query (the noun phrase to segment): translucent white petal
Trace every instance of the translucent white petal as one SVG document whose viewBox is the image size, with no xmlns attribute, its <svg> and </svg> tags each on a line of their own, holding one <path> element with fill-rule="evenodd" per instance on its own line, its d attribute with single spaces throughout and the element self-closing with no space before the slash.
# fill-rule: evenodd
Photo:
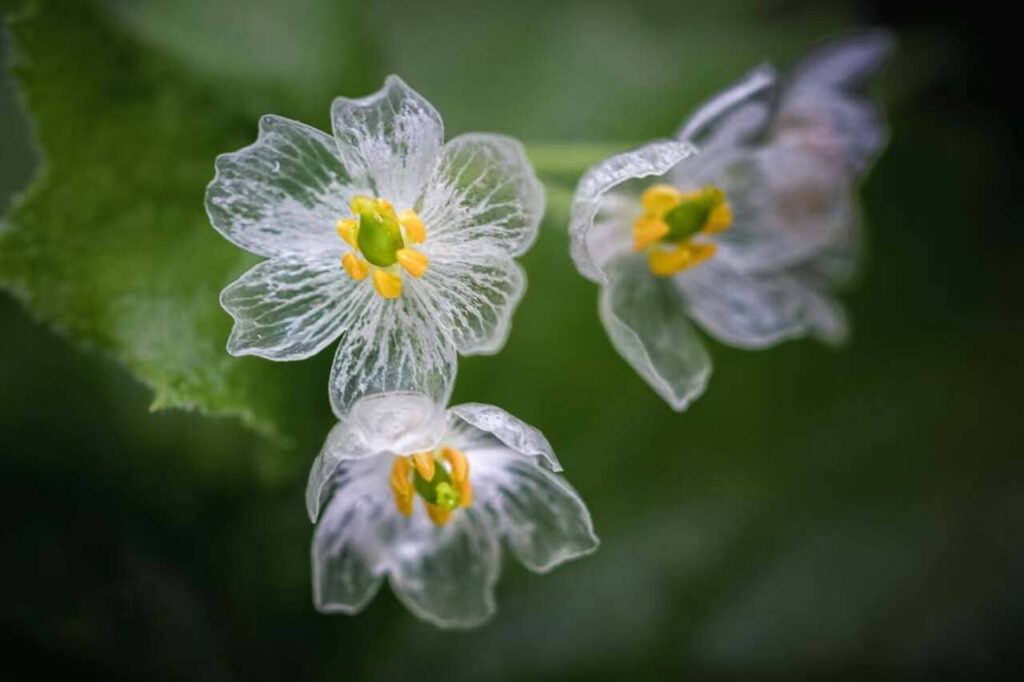
<svg viewBox="0 0 1024 682">
<path fill-rule="evenodd" d="M 499 258 L 524 253 L 535 239 L 544 210 L 545 198 L 543 187 L 537 178 L 521 144 L 514 139 L 494 134 L 463 134 L 444 145 L 439 161 L 419 203 L 420 215 L 428 229 L 428 240 L 425 247 L 439 256 L 445 252 L 450 260 L 469 258 L 484 259 L 489 256 Z"/>
<path fill-rule="evenodd" d="M 369 194 L 387 198 L 399 210 L 412 207 L 434 167 L 444 139 L 442 119 L 433 106 L 396 76 L 387 77 L 381 90 L 367 97 L 357 99 L 335 98 L 331 110 L 333 130 L 344 166 L 358 185 L 366 187 Z"/>
<path fill-rule="evenodd" d="M 629 219 L 634 216 L 639 204 L 630 196 L 621 196 L 612 190 L 630 181 L 665 174 L 677 164 L 696 153 L 696 149 L 688 143 L 676 141 L 660 141 L 607 159 L 590 168 L 580 180 L 574 193 L 569 227 L 571 255 L 580 273 L 598 283 L 606 282 L 603 266 L 621 252 L 629 250 L 632 237 Z M 637 194 L 634 189 L 629 195 Z"/>
<path fill-rule="evenodd" d="M 539 430 L 498 407 L 479 403 L 467 403 L 451 407 L 448 412 L 455 418 L 451 420 L 451 427 L 455 432 L 457 445 L 468 449 L 492 447 L 498 443 L 522 455 L 542 458 L 553 471 L 561 471 L 562 468 L 549 442 Z M 473 428 L 462 429 L 460 421 Z M 486 436 L 493 436 L 496 442 Z"/>
<path fill-rule="evenodd" d="M 338 238 L 334 230 L 335 221 L 347 211 L 346 205 L 353 192 L 350 179 L 339 161 L 336 145 L 331 136 L 303 124 L 276 116 L 264 116 L 260 122 L 259 136 L 255 143 L 238 151 L 216 157 L 216 174 L 206 191 L 206 207 L 211 222 L 226 238 L 246 250 L 267 257 L 302 254 L 318 255 L 323 250 L 337 250 Z"/>
<path fill-rule="evenodd" d="M 481 504 L 494 516 L 494 522 L 514 553 L 527 568 L 536 572 L 545 572 L 568 560 L 588 554 L 597 548 L 599 541 L 594 532 L 591 517 L 584 503 L 564 478 L 548 470 L 538 458 L 523 455 L 505 448 L 489 448 L 481 450 L 466 450 L 474 487 L 480 492 L 477 504 Z"/>
<path fill-rule="evenodd" d="M 883 66 L 895 47 L 895 38 L 888 30 L 874 29 L 830 41 L 817 48 L 792 70 L 791 82 L 798 86 L 811 84 L 841 89 L 863 87 Z"/>
<path fill-rule="evenodd" d="M 750 273 L 773 273 L 808 261 L 843 237 L 853 217 L 851 182 L 842 165 L 801 145 L 780 141 L 736 157 L 716 171 L 718 177 L 709 181 L 726 190 L 734 216 L 732 227 L 716 237 L 721 251 L 716 257 L 728 262 L 735 269 Z"/>
<path fill-rule="evenodd" d="M 717 257 L 680 274 L 673 279 L 684 297 L 689 314 L 703 329 L 720 341 L 736 347 L 754 349 L 771 346 L 784 340 L 801 336 L 809 331 L 802 288 L 795 280 L 784 275 L 755 275 L 739 272 Z"/>
<path fill-rule="evenodd" d="M 442 332 L 450 334 L 459 352 L 466 355 L 496 353 L 504 344 L 510 330 L 513 313 L 526 290 L 526 276 L 522 268 L 508 257 L 479 258 L 467 255 L 463 260 L 453 260 L 446 254 L 432 257 L 427 272 L 419 280 L 407 282 L 407 291 L 431 312 Z"/>
<path fill-rule="evenodd" d="M 696 143 L 703 149 L 723 144 L 734 144 L 762 128 L 769 121 L 770 99 L 777 76 L 773 67 L 764 64 L 757 67 L 739 81 L 715 96 L 696 110 L 684 123 L 677 136 L 680 140 Z"/>
<path fill-rule="evenodd" d="M 357 401 L 376 394 L 402 392 L 420 393 L 429 396 L 439 407 L 447 404 L 456 372 L 456 350 L 447 330 L 439 326 L 434 314 L 412 286 L 407 286 L 399 298 L 387 300 L 376 295 L 369 283 L 364 281 L 360 297 L 346 306 L 339 323 L 341 334 L 330 377 L 330 400 L 335 413 L 343 420 Z"/>
<path fill-rule="evenodd" d="M 704 391 L 711 372 L 711 363 L 703 344 L 687 318 L 683 302 L 671 279 L 654 277 L 650 272 L 645 259 L 637 255 L 627 255 L 613 261 L 607 270 L 609 283 L 601 289 L 599 304 L 600 317 L 612 343 L 622 356 L 659 395 L 675 410 L 682 411 Z"/>
<path fill-rule="evenodd" d="M 331 258 L 314 260 L 295 257 L 270 259 L 258 264 L 222 291 L 221 306 L 236 320 L 227 347 L 232 355 L 256 355 L 275 360 L 295 360 L 307 358 L 320 351 L 336 338 L 348 318 L 347 309 L 359 296 L 359 284 L 346 275 L 337 260 Z"/>
<path fill-rule="evenodd" d="M 784 94 L 775 125 L 776 135 L 799 138 L 806 145 L 833 156 L 854 176 L 862 173 L 885 144 L 887 135 L 881 113 L 864 91 L 869 81 L 881 68 L 894 47 L 892 36 L 883 31 L 872 31 L 831 42 L 814 52 L 795 68 Z"/>
<path fill-rule="evenodd" d="M 329 612 L 357 613 L 371 600 L 382 582 L 384 559 L 389 548 L 388 542 L 398 518 L 387 484 L 392 457 L 386 455 L 346 461 L 336 469 L 330 483 L 333 493 L 314 535 L 312 551 L 314 603 L 319 610 Z"/>
<path fill-rule="evenodd" d="M 500 572 L 500 550 L 497 536 L 485 511 L 479 505 L 457 510 L 446 525 L 439 527 L 433 525 L 418 504 L 414 514 L 406 520 L 400 533 L 394 540 L 389 553 L 389 570 L 391 586 L 399 600 L 417 616 L 440 627 L 461 628 L 476 626 L 487 620 L 495 611 L 493 591 Z"/>
<path fill-rule="evenodd" d="M 347 418 L 332 428 L 312 467 L 307 485 L 306 496 L 307 512 L 315 523 L 320 508 L 330 491 L 327 484 L 337 468 L 346 460 L 364 458 L 384 453 L 403 454 L 432 449 L 439 443 L 447 428 L 446 412 L 428 396 L 416 393 L 390 393 L 370 396 L 355 402 Z"/>
<path fill-rule="evenodd" d="M 843 307 L 830 296 L 813 287 L 805 285 L 804 292 L 805 300 L 804 307 L 808 326 L 812 334 L 818 339 L 827 344 L 834 346 L 839 346 L 845 343 L 849 335 L 849 325 L 848 318 Z"/>
</svg>

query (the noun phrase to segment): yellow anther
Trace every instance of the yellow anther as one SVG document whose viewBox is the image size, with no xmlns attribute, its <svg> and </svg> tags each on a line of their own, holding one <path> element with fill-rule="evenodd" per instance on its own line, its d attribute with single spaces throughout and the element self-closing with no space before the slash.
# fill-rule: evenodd
<svg viewBox="0 0 1024 682">
<path fill-rule="evenodd" d="M 373 283 L 377 292 L 382 298 L 389 299 L 397 298 L 401 294 L 402 288 L 402 281 L 400 276 L 378 268 L 373 270 Z"/>
<path fill-rule="evenodd" d="M 669 226 L 660 218 L 648 217 L 641 217 L 635 221 L 633 228 L 634 248 L 637 252 L 646 248 L 668 234 L 669 230 Z"/>
<path fill-rule="evenodd" d="M 444 525 L 449 521 L 451 513 L 450 511 L 440 506 L 424 501 L 425 506 L 429 517 L 434 524 L 440 526 Z"/>
<path fill-rule="evenodd" d="M 716 252 L 716 245 L 708 243 L 702 243 L 686 242 L 671 250 L 653 250 L 647 255 L 651 272 L 657 276 L 667 276 L 675 274 L 699 264 L 710 258 Z"/>
<path fill-rule="evenodd" d="M 450 472 L 453 482 L 459 484 L 468 479 L 468 460 L 461 451 L 454 448 L 446 447 L 442 449 L 442 456 L 450 464 Z"/>
<path fill-rule="evenodd" d="M 376 198 L 376 209 L 380 214 L 397 220 L 396 214 L 392 204 L 387 200 L 383 198 Z"/>
<path fill-rule="evenodd" d="M 694 201 L 702 198 L 706 189 L 702 189 L 688 190 L 679 194 L 679 203 Z"/>
<path fill-rule="evenodd" d="M 395 499 L 396 505 L 401 513 L 406 516 L 411 515 L 414 494 L 414 490 L 410 478 L 410 471 L 408 461 L 403 457 L 396 457 L 393 466 L 389 482 Z"/>
<path fill-rule="evenodd" d="M 414 243 L 422 243 L 426 237 L 426 230 L 422 221 L 416 212 L 411 209 L 406 209 L 401 212 L 398 217 L 398 221 L 405 231 L 405 236 L 408 241 Z"/>
<path fill-rule="evenodd" d="M 435 461 L 433 457 L 433 453 L 428 451 L 414 453 L 411 457 L 414 465 L 421 478 L 428 482 L 434 478 L 435 470 Z"/>
<path fill-rule="evenodd" d="M 429 261 L 427 256 L 421 253 L 408 248 L 404 248 L 397 251 L 395 255 L 400 265 L 407 271 L 415 277 L 419 278 L 427 269 Z"/>
<path fill-rule="evenodd" d="M 369 267 L 367 263 L 352 252 L 347 252 L 342 257 L 341 262 L 346 272 L 355 280 L 362 280 L 368 275 Z"/>
<path fill-rule="evenodd" d="M 473 500 L 473 490 L 469 478 L 460 483 L 457 483 L 455 487 L 460 497 L 459 506 L 464 507 L 470 506 Z"/>
<path fill-rule="evenodd" d="M 707 219 L 703 227 L 702 232 L 706 234 L 713 234 L 724 231 L 732 225 L 733 217 L 731 207 L 728 203 L 723 201 L 714 207 L 709 214 Z"/>
<path fill-rule="evenodd" d="M 357 215 L 360 215 L 364 213 L 372 213 L 377 211 L 377 202 L 368 196 L 358 195 L 351 200 L 350 207 L 353 213 Z"/>
<path fill-rule="evenodd" d="M 336 224 L 336 229 L 340 237 L 353 248 L 357 248 L 357 238 L 359 225 L 357 220 L 353 219 L 339 219 Z"/>
<path fill-rule="evenodd" d="M 389 481 L 392 489 L 396 494 L 407 494 L 413 492 L 413 487 L 410 478 L 410 468 L 408 460 L 404 457 L 399 456 L 394 459 L 393 465 Z"/>
<path fill-rule="evenodd" d="M 660 217 L 680 203 L 682 199 L 682 195 L 678 189 L 669 185 L 663 184 L 657 184 L 648 188 L 643 194 L 641 198 L 641 202 L 646 215 L 654 217 Z"/>
</svg>

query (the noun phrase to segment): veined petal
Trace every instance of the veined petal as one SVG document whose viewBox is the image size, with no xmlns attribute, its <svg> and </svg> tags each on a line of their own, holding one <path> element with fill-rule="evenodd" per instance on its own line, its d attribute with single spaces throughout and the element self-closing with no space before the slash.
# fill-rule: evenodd
<svg viewBox="0 0 1024 682">
<path fill-rule="evenodd" d="M 824 153 L 833 155 L 843 161 L 853 176 L 861 174 L 886 143 L 887 134 L 880 110 L 864 93 L 869 80 L 879 71 L 894 48 L 894 40 L 888 32 L 875 30 L 830 42 L 815 51 L 796 67 L 784 93 L 775 124 L 776 135 L 800 138 L 803 143 Z"/>
<path fill-rule="evenodd" d="M 398 519 L 387 486 L 387 476 L 392 457 L 385 455 L 347 461 L 337 468 L 331 480 L 333 495 L 315 532 L 312 549 L 314 603 L 319 611 L 340 612 L 351 614 L 358 612 L 374 597 L 382 581 L 388 544 Z"/>
<path fill-rule="evenodd" d="M 770 110 L 770 100 L 777 77 L 774 68 L 767 64 L 761 64 L 736 83 L 713 97 L 699 108 L 684 122 L 677 136 L 680 140 L 699 144 L 703 149 L 724 144 L 735 144 L 761 130 L 769 122 Z"/>
<path fill-rule="evenodd" d="M 594 532 L 590 514 L 579 496 L 563 477 L 550 471 L 535 458 L 504 448 L 467 451 L 481 501 L 486 501 L 486 507 L 494 518 L 494 523 L 514 553 L 525 566 L 534 572 L 546 572 L 568 560 L 588 554 L 597 548 L 599 541 Z"/>
<path fill-rule="evenodd" d="M 421 217 L 430 230 L 429 246 L 438 254 L 450 252 L 449 258 L 514 256 L 524 253 L 535 239 L 544 210 L 545 198 L 543 187 L 537 178 L 521 144 L 515 140 L 501 135 L 474 133 L 461 135 L 449 141 L 442 150 L 438 163 L 421 199 Z"/>
<path fill-rule="evenodd" d="M 222 306 L 236 321 L 228 342 L 228 351 L 233 355 L 256 355 L 275 360 L 297 360 L 307 358 L 319 352 L 336 338 L 346 323 L 349 305 L 358 295 L 359 283 L 346 276 L 335 259 L 307 259 L 289 257 L 272 259 L 259 263 L 222 291 L 220 299 Z"/>
<path fill-rule="evenodd" d="M 607 159 L 590 168 L 580 180 L 574 193 L 569 227 L 571 256 L 581 274 L 598 283 L 604 283 L 607 278 L 602 268 L 617 254 L 631 250 L 630 220 L 636 217 L 639 204 L 639 188 L 633 188 L 626 197 L 613 190 L 630 181 L 665 174 L 677 164 L 696 153 L 696 149 L 688 143 L 677 141 L 660 141 Z"/>
<path fill-rule="evenodd" d="M 449 255 L 432 257 L 430 267 L 421 279 L 410 285 L 418 299 L 423 301 L 434 314 L 439 324 L 449 331 L 459 352 L 466 355 L 495 353 L 504 345 L 511 327 L 512 316 L 526 289 L 526 276 L 522 268 L 509 257 L 476 258 L 468 255 L 464 260 L 452 260 Z"/>
<path fill-rule="evenodd" d="M 439 443 L 447 427 L 446 412 L 429 396 L 417 393 L 404 392 L 373 395 L 357 401 L 346 419 L 337 423 L 329 433 L 311 469 L 306 490 L 306 506 L 311 520 L 315 522 L 321 508 L 331 491 L 329 483 L 336 470 L 347 460 L 366 458 L 384 453 L 405 454 L 432 449 Z"/>
<path fill-rule="evenodd" d="M 794 67 L 791 78 L 794 85 L 814 84 L 840 89 L 854 89 L 863 87 L 882 67 L 895 47 L 895 39 L 889 31 L 882 29 L 873 29 L 830 41 L 819 47 Z"/>
<path fill-rule="evenodd" d="M 777 141 L 734 158 L 725 168 L 719 170 L 718 186 L 722 186 L 728 194 L 734 217 L 732 228 L 716 237 L 720 248 L 719 257 L 735 269 L 749 273 L 774 273 L 809 261 L 841 239 L 854 219 L 851 181 L 842 166 L 804 146 L 787 141 Z"/>
<path fill-rule="evenodd" d="M 802 336 L 810 331 L 805 314 L 803 290 L 796 281 L 784 274 L 772 275 L 755 275 L 743 273 L 732 268 L 720 259 L 714 258 L 700 266 L 677 275 L 674 280 L 685 300 L 688 313 L 704 330 L 721 342 L 740 348 L 757 349 L 771 346 L 785 340 Z"/>
<path fill-rule="evenodd" d="M 408 282 L 401 297 L 389 300 L 377 296 L 371 287 L 362 287 L 357 298 L 346 306 L 340 320 L 341 336 L 330 374 L 330 399 L 335 415 L 344 420 L 357 401 L 378 394 L 403 392 L 424 394 L 441 407 L 447 404 L 456 372 L 456 348 L 446 329 L 440 328 L 437 319 L 412 282 Z"/>
<path fill-rule="evenodd" d="M 434 526 L 423 514 L 417 513 L 408 519 L 389 556 L 390 583 L 398 599 L 417 616 L 442 628 L 464 628 L 479 625 L 488 619 L 495 611 L 493 591 L 500 572 L 500 559 L 498 537 L 491 526 L 484 510 L 475 504 L 453 515 L 451 521 L 443 526 Z"/>
<path fill-rule="evenodd" d="M 607 270 L 610 282 L 600 292 L 599 310 L 601 319 L 612 343 L 621 355 L 660 396 L 675 410 L 682 411 L 704 391 L 711 372 L 711 363 L 703 344 L 687 317 L 683 302 L 671 279 L 655 277 L 650 273 L 646 260 L 640 255 L 626 255 L 614 261 Z M 708 266 L 706 262 L 693 270 L 698 271 Z"/>
<path fill-rule="evenodd" d="M 847 341 L 849 334 L 849 321 L 843 306 L 830 296 L 815 288 L 805 285 L 804 292 L 805 300 L 804 307 L 808 326 L 812 334 L 821 341 L 832 346 L 840 346 Z"/>
<path fill-rule="evenodd" d="M 216 160 L 216 174 L 206 190 L 206 208 L 213 226 L 233 243 L 253 253 L 267 257 L 308 254 L 315 255 L 338 246 L 333 224 L 345 211 L 347 202 L 353 193 L 352 182 L 339 160 L 336 145 L 331 136 L 306 125 L 280 117 L 267 115 L 260 120 L 259 137 L 255 143 L 238 151 L 218 156 Z"/>
<path fill-rule="evenodd" d="M 331 111 L 333 131 L 344 167 L 357 183 L 367 188 L 369 194 L 386 198 L 398 207 L 412 207 L 434 167 L 444 139 L 443 121 L 431 104 L 395 75 L 387 77 L 381 90 L 367 97 L 355 99 L 339 97 L 334 100 Z"/>
<path fill-rule="evenodd" d="M 449 408 L 449 412 L 454 418 L 450 426 L 456 434 L 455 438 L 458 447 L 469 449 L 492 447 L 499 444 L 519 454 L 531 457 L 540 457 L 551 470 L 557 472 L 563 470 L 549 442 L 539 430 L 498 407 L 480 403 L 466 403 Z M 460 422 L 472 428 L 462 428 Z"/>
</svg>

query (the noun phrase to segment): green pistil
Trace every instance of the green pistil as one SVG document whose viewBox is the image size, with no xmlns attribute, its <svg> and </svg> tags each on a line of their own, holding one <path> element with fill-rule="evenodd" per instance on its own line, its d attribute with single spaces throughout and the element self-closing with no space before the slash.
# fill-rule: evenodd
<svg viewBox="0 0 1024 682">
<path fill-rule="evenodd" d="M 666 213 L 663 218 L 669 229 L 669 233 L 661 239 L 666 242 L 680 243 L 699 233 L 704 227 L 712 210 L 724 200 L 724 192 L 717 188 L 710 187 L 704 189 L 698 197 L 685 200 Z"/>
<path fill-rule="evenodd" d="M 397 263 L 396 252 L 404 247 L 400 226 L 397 220 L 374 209 L 367 208 L 359 211 L 359 227 L 357 241 L 360 250 L 367 261 L 379 267 L 386 267 Z"/>
<path fill-rule="evenodd" d="M 431 481 L 427 481 L 415 470 L 413 477 L 413 483 L 415 491 L 428 502 L 439 506 L 450 511 L 458 507 L 460 502 L 460 495 L 454 486 L 447 470 L 440 462 L 436 462 L 434 476 Z"/>
</svg>

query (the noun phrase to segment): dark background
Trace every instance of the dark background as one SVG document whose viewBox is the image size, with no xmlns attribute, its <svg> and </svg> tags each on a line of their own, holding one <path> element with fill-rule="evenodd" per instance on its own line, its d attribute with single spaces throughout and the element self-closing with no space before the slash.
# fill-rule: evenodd
<svg viewBox="0 0 1024 682">
<path fill-rule="evenodd" d="M 273 111 L 323 126 L 331 95 L 364 94 L 396 71 L 439 106 L 450 132 L 484 128 L 536 141 L 642 140 L 668 134 L 690 108 L 764 58 L 786 67 L 817 40 L 868 24 L 893 27 L 902 44 L 879 86 L 891 123 L 892 142 L 862 188 L 870 251 L 859 283 L 846 297 L 854 327 L 851 343 L 837 352 L 804 340 L 756 353 L 709 343 L 716 369 L 707 394 L 682 416 L 672 412 L 618 359 L 596 319 L 596 289 L 577 275 L 567 255 L 564 209 L 553 205 L 536 246 L 524 260 L 532 283 L 500 356 L 462 360 L 455 400 L 497 403 L 545 431 L 592 511 L 603 545 L 597 554 L 540 578 L 507 561 L 493 622 L 471 633 L 438 632 L 404 612 L 386 588 L 358 618 L 318 615 L 311 606 L 307 549 L 312 530 L 302 506 L 306 471 L 331 420 L 320 393 L 295 410 L 311 410 L 314 424 L 288 449 L 268 442 L 230 419 L 148 410 L 150 394 L 114 361 L 39 324 L 11 297 L 0 296 L 0 643 L 4 670 L 120 679 L 591 679 L 994 678 L 1012 675 L 1024 656 L 1024 495 L 1021 488 L 1021 232 L 1019 61 L 1011 23 L 980 6 L 890 6 L 896 3 L 442 2 L 389 1 L 364 7 L 357 34 L 363 54 L 339 80 L 316 25 L 261 0 L 246 4 L 241 32 L 287 36 L 282 52 L 221 43 L 225 16 L 136 10 L 127 2 L 104 2 L 101 16 L 172 64 L 184 64 L 216 89 L 229 79 L 250 115 L 238 117 L 241 134 L 253 137 L 258 114 Z M 29 183 L 38 162 L 10 77 L 0 81 L 0 207 Z M 250 87 L 244 75 L 273 68 L 287 87 Z M 290 62 L 307 45 L 326 52 Z"/>
</svg>

